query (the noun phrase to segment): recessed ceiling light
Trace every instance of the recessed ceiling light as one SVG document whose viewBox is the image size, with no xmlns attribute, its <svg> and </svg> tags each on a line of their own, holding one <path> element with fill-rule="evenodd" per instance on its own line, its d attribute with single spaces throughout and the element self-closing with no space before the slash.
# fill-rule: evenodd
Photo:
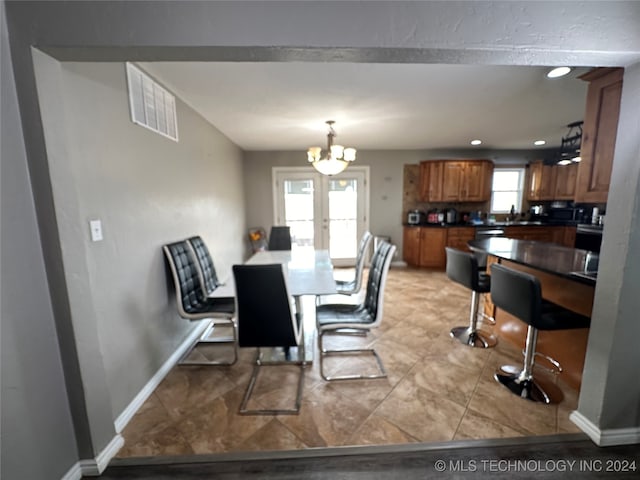
<svg viewBox="0 0 640 480">
<path fill-rule="evenodd" d="M 536 140 L 535 142 L 534 140 L 534 145 L 538 146 L 545 145 L 546 143 L 546 141 L 544 140 Z"/>
<path fill-rule="evenodd" d="M 483 142 L 481 140 L 477 139 L 473 140 L 470 143 L 475 146 L 475 145 L 479 145 Z"/>
<path fill-rule="evenodd" d="M 568 74 L 571 70 L 571 68 L 567 67 L 557 67 L 548 72 L 547 75 L 548 78 L 556 78 L 561 77 Z"/>
</svg>

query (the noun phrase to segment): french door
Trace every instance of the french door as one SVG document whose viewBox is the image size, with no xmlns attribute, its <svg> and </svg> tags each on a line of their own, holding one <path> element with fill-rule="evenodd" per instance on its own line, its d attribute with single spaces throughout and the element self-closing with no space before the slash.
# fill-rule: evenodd
<svg viewBox="0 0 640 480">
<path fill-rule="evenodd" d="M 291 229 L 293 250 L 305 248 L 328 249 L 334 266 L 354 265 L 359 241 L 368 226 L 368 185 L 369 167 L 350 167 L 343 173 L 330 177 L 322 175 L 309 168 L 295 168 L 273 167 L 274 225 L 289 225 Z"/>
</svg>

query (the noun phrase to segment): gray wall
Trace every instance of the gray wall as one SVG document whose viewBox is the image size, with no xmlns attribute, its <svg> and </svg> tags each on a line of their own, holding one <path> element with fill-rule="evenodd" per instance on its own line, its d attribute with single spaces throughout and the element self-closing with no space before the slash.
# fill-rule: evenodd
<svg viewBox="0 0 640 480">
<path fill-rule="evenodd" d="M 357 151 L 356 166 L 370 166 L 370 205 L 369 228 L 374 235 L 389 236 L 398 249 L 396 259 L 402 259 L 403 235 L 402 224 L 404 220 L 402 207 L 403 191 L 403 165 L 408 164 L 416 164 L 423 160 L 450 158 L 488 158 L 493 160 L 496 165 L 505 164 L 525 164 L 539 157 L 540 152 L 525 150 L 494 151 L 483 149 L 473 149 L 447 150 L 426 150 Z M 249 226 L 263 226 L 268 229 L 273 223 L 272 167 L 308 167 L 305 151 L 262 152 L 246 152 L 244 156 L 244 182 L 247 211 L 247 222 Z"/>
<path fill-rule="evenodd" d="M 640 356 L 637 344 L 633 339 L 640 338 L 640 323 L 637 316 L 640 311 L 640 298 L 637 291 L 640 281 L 640 201 L 640 63 L 625 70 L 618 135 L 607 208 L 607 220 L 604 232 L 593 313 L 593 319 L 588 344 L 579 410 L 584 415 L 602 428 L 625 428 L 631 425 L 640 426 L 640 383 L 638 375 Z"/>
<path fill-rule="evenodd" d="M 109 353 L 101 350 L 102 359 L 86 358 L 73 337 L 77 300 L 69 295 L 78 285 L 67 285 L 63 251 L 54 199 L 30 47 L 36 45 L 59 60 L 119 61 L 132 60 L 333 61 L 435 63 L 628 66 L 640 62 L 639 4 L 635 2 L 583 2 L 577 12 L 573 2 L 534 2 L 517 9 L 512 2 L 56 2 L 7 2 L 7 19 L 26 161 L 29 170 L 33 204 L 20 195 L 30 196 L 27 188 L 15 194 L 16 213 L 25 219 L 37 218 L 37 233 L 32 222 L 22 234 L 13 258 L 34 258 L 33 242 L 38 232 L 47 276 L 39 265 L 27 274 L 20 265 L 2 262 L 2 278 L 20 278 L 49 289 L 52 310 L 41 304 L 35 315 L 45 328 L 52 312 L 55 319 L 70 409 L 55 403 L 49 404 L 54 421 L 64 424 L 70 410 L 79 448 L 78 458 L 91 459 L 112 436 L 104 424 L 114 411 L 92 401 L 107 384 L 90 393 L 81 383 Z M 54 478 L 69 459 L 56 427 L 39 430 L 43 437 L 33 444 L 14 431 L 2 441 L 3 468 L 8 452 L 20 458 L 37 458 Z M 2 404 L 3 419 L 26 414 L 16 403 L 29 403 L 28 393 L 43 391 L 39 381 L 50 373 L 56 378 L 55 360 L 49 363 L 41 376 L 21 372 L 17 362 L 10 363 L 11 373 L 27 385 L 9 405 Z M 618 304 L 598 290 L 593 323 L 624 326 L 635 304 L 626 296 Z M 85 264 L 89 295 L 96 297 L 91 256 L 97 261 L 106 258 L 98 251 L 115 240 L 112 219 L 107 216 L 105 244 L 80 246 L 83 254 L 89 254 Z M 626 232 L 634 239 L 640 227 L 627 209 L 615 224 L 606 226 L 604 246 Z M 630 366 L 640 363 L 634 339 L 621 330 L 614 330 L 611 344 L 622 349 Z M 619 137 L 615 162 L 637 161 L 637 134 Z M 606 382 L 603 397 L 626 396 L 637 404 L 639 398 L 615 382 Z M 100 313 L 93 303 L 85 308 L 94 318 L 90 334 L 101 340 Z M 3 306 L 2 329 L 11 324 L 5 311 L 24 311 L 23 297 L 16 296 L 14 305 Z M 621 131 L 637 132 L 637 117 L 627 113 L 621 120 Z M 637 285 L 637 275 L 625 276 L 621 270 L 610 275 L 627 288 Z M 78 204 L 72 214 L 78 220 L 78 233 L 86 226 L 85 210 Z M 603 382 L 613 365 L 607 365 L 605 373 L 596 373 L 588 382 Z M 628 202 L 636 202 L 637 189 L 619 194 Z M 147 259 L 147 274 L 156 271 L 159 260 Z M 17 471 L 4 471 L 3 478 L 26 478 Z M 17 171 L 25 171 L 24 157 L 16 155 Z M 98 365 L 98 379 L 112 370 L 109 366 Z M 623 418 L 619 424 L 638 426 L 637 418 Z M 607 414 L 588 416 L 598 426 Z M 135 371 L 148 368 L 144 362 L 127 366 Z M 624 102 L 637 110 L 637 104 L 625 95 Z M 589 413 L 584 399 L 579 407 Z M 138 273 L 146 271 L 136 263 Z M 62 449 L 60 456 L 50 453 Z M 577 13 L 567 18 L 566 11 Z"/>
<path fill-rule="evenodd" d="M 171 281 L 167 282 L 161 245 L 197 234 L 202 235 L 210 249 L 220 273 L 229 272 L 232 264 L 242 260 L 242 243 L 245 232 L 241 151 L 200 116 L 178 99 L 177 104 L 179 143 L 130 122 L 124 63 L 60 63 L 43 54 L 36 54 L 38 88 L 59 229 L 76 341 L 82 344 L 98 342 L 90 355 L 101 356 L 114 418 L 120 414 L 196 325 L 177 317 Z M 102 219 L 104 241 L 90 242 L 88 220 Z M 86 324 L 96 324 L 90 332 Z"/>
<path fill-rule="evenodd" d="M 1 162 L 0 169 L 1 241 L 0 262 L 2 266 L 1 299 L 1 341 L 0 352 L 2 456 L 0 466 L 0 477 L 7 480 L 16 479 L 44 480 L 61 477 L 78 458 L 69 402 L 66 391 L 62 364 L 37 223 L 19 116 L 4 14 L 4 4 L 2 4 L 1 40 Z"/>
</svg>

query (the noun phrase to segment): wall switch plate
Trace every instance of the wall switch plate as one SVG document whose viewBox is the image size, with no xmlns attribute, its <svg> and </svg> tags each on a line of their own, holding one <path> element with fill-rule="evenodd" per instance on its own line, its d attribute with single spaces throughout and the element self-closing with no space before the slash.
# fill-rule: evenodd
<svg viewBox="0 0 640 480">
<path fill-rule="evenodd" d="M 103 240 L 103 235 L 102 231 L 101 220 L 90 220 L 89 222 L 91 235 L 91 239 L 94 243 L 95 242 Z"/>
</svg>

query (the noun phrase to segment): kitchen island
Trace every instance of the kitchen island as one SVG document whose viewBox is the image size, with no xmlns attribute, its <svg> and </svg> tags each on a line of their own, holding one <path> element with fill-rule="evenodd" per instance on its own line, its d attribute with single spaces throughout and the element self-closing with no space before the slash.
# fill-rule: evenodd
<svg viewBox="0 0 640 480">
<path fill-rule="evenodd" d="M 488 254 L 488 270 L 491 263 L 498 262 L 508 267 L 535 275 L 540 280 L 543 298 L 583 315 L 591 316 L 598 264 L 598 255 L 592 252 L 558 245 L 553 243 L 496 237 L 479 240 L 473 240 L 468 243 L 470 250 Z M 537 350 L 541 354 L 550 356 L 559 361 L 563 369 L 560 376 L 567 384 L 579 390 L 580 386 L 589 329 L 575 329 L 577 330 L 539 331 Z M 484 308 L 486 314 L 493 316 L 496 320 L 496 333 L 500 340 L 510 342 L 520 348 L 524 347 L 527 325 L 522 321 L 495 307 L 491 302 L 490 295 L 486 295 Z"/>
</svg>

